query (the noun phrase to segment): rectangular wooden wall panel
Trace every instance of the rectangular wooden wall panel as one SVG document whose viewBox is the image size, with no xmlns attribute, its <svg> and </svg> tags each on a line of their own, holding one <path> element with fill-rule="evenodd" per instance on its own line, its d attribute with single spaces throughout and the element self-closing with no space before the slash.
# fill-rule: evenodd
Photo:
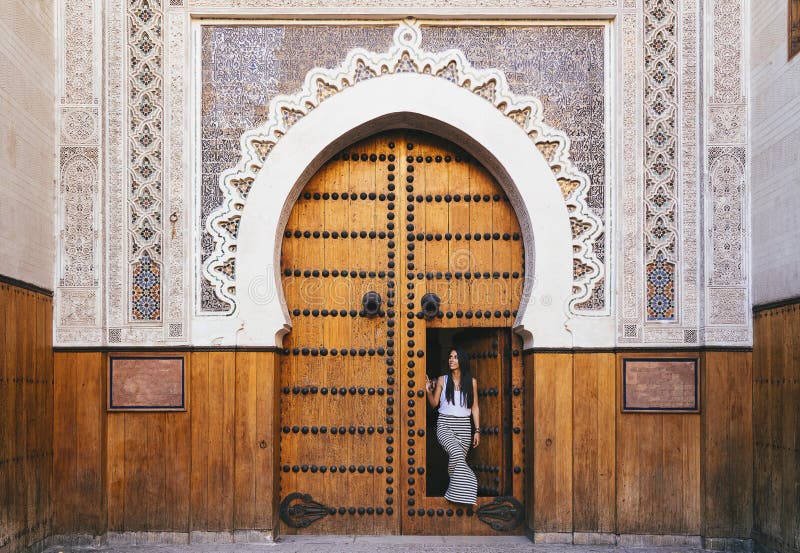
<svg viewBox="0 0 800 553">
<path fill-rule="evenodd" d="M 52 297 L 4 283 L 0 283 L 0 553 L 17 553 L 39 542 L 51 533 L 53 512 L 51 487 L 53 464 L 53 370 L 52 347 Z"/>
<path fill-rule="evenodd" d="M 530 506 L 526 523 L 533 532 L 600 532 L 630 534 L 748 535 L 748 471 L 750 373 L 753 369 L 757 452 L 755 458 L 756 530 L 788 541 L 796 530 L 791 495 L 784 486 L 797 481 L 793 425 L 784 422 L 797 414 L 796 391 L 761 381 L 795 381 L 787 352 L 777 346 L 765 352 L 761 347 L 752 370 L 748 352 L 707 352 L 700 358 L 704 393 L 702 414 L 622 414 L 619 409 L 619 353 L 537 353 L 525 356 L 526 497 Z M 277 354 L 261 352 L 193 352 L 187 356 L 188 413 L 105 413 L 105 357 L 103 353 L 57 353 L 55 363 L 55 487 L 60 499 L 55 528 L 59 533 L 121 531 L 215 532 L 242 529 L 274 530 L 276 518 L 276 442 L 279 411 L 276 382 Z M 0 492 L 37 496 L 6 475 Z M 24 395 L 9 398 L 15 406 L 26 402 Z M 789 321 L 771 323 L 775 333 Z M 14 430 L 4 419 L 3 436 Z M 5 340 L 23 340 L 10 332 Z M 785 451 L 768 445 L 779 442 Z"/>
<path fill-rule="evenodd" d="M 61 498 L 55 524 L 58 533 L 92 533 L 140 531 L 196 532 L 231 532 L 238 529 L 273 531 L 277 509 L 274 498 L 277 410 L 275 354 L 270 352 L 220 352 L 194 352 L 186 355 L 186 384 L 189 403 L 187 412 L 105 412 L 107 354 L 83 352 L 57 353 L 55 387 L 56 434 L 55 487 Z"/>
<path fill-rule="evenodd" d="M 700 414 L 662 414 L 622 413 L 617 408 L 617 529 L 620 534 L 657 534 L 700 535 Z M 621 375 L 620 364 L 623 357 L 648 356 L 652 354 L 617 354 L 617 388 L 619 392 Z M 658 354 L 679 357 L 686 354 Z"/>
<path fill-rule="evenodd" d="M 576 532 L 592 532 L 613 533 L 615 529 L 615 496 L 616 492 L 615 441 L 615 421 L 616 413 L 615 390 L 615 358 L 613 353 L 575 353 L 573 364 L 573 450 L 574 528 Z"/>
<path fill-rule="evenodd" d="M 104 533 L 106 526 L 105 488 L 103 478 L 105 468 L 105 354 L 94 353 L 56 353 L 54 357 L 54 491 L 60 497 L 55 511 L 54 528 L 56 533 Z"/>
<path fill-rule="evenodd" d="M 753 385 L 754 503 L 753 529 L 755 538 L 769 547 L 791 553 L 800 552 L 800 361 L 797 356 L 800 349 L 800 305 L 794 304 L 757 312 L 754 319 Z"/>
<path fill-rule="evenodd" d="M 551 353 L 538 353 L 533 356 L 534 390 L 533 498 L 534 530 L 538 532 L 572 532 L 573 528 L 573 396 L 573 354 Z"/>
<path fill-rule="evenodd" d="M 752 354 L 748 352 L 707 352 L 702 355 L 702 427 L 703 535 L 707 537 L 726 537 L 749 538 L 752 530 L 753 462 L 752 391 Z"/>
</svg>

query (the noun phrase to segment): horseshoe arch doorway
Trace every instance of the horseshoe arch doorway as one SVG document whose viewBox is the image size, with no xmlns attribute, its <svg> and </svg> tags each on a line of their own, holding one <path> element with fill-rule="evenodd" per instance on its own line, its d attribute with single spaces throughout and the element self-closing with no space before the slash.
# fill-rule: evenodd
<svg viewBox="0 0 800 553">
<path fill-rule="evenodd" d="M 280 509 L 282 533 L 347 534 L 487 534 L 522 533 L 524 512 L 522 342 L 511 330 L 523 292 L 525 258 L 520 224 L 501 186 L 480 163 L 457 146 L 428 133 L 394 129 L 369 137 L 332 156 L 308 182 L 294 205 L 285 228 L 281 256 L 282 284 L 293 328 L 284 338 L 281 360 Z M 479 388 L 482 442 L 467 458 L 479 480 L 478 504 L 474 508 L 448 503 L 442 496 L 447 477 L 445 456 L 435 438 L 435 412 L 428 407 L 424 394 L 425 374 L 437 376 L 453 343 L 467 347 Z"/>
</svg>

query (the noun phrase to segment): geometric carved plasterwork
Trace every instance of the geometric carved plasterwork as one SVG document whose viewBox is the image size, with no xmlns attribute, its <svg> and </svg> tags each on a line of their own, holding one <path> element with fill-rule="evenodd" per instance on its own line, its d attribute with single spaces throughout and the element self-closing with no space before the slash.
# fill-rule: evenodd
<svg viewBox="0 0 800 553">
<path fill-rule="evenodd" d="M 524 0 L 517 8 L 533 7 L 548 15 L 584 13 L 602 19 L 615 15 L 614 32 L 603 34 L 608 89 L 620 91 L 617 99 L 601 97 L 612 138 L 619 129 L 617 148 L 601 150 L 586 140 L 590 126 L 573 125 L 556 111 L 569 91 L 557 74 L 540 82 L 563 86 L 552 96 L 532 86 L 530 58 L 511 54 L 494 64 L 466 27 L 495 27 L 495 21 L 429 22 L 422 49 L 435 52 L 458 47 L 476 68 L 500 67 L 512 90 L 542 99 L 544 120 L 571 137 L 570 161 L 592 181 L 586 203 L 613 235 L 606 241 L 615 245 L 618 282 L 595 282 L 595 292 L 604 286 L 618 324 L 616 342 L 627 345 L 746 344 L 751 342 L 749 240 L 748 68 L 744 58 L 747 6 L 743 0 Z M 168 340 L 195 343 L 184 321 L 192 315 L 184 273 L 205 250 L 190 247 L 193 230 L 187 203 L 200 183 L 187 152 L 200 151 L 190 128 L 204 128 L 191 109 L 192 57 L 201 54 L 193 48 L 190 9 L 211 6 L 214 14 L 243 16 L 242 7 L 299 9 L 307 20 L 296 26 L 320 26 L 313 11 L 316 7 L 340 5 L 334 0 L 102 0 L 58 0 L 61 19 L 58 149 L 58 260 L 54 306 L 57 345 L 137 344 L 154 346 Z M 269 93 L 245 91 L 261 102 L 242 119 L 245 125 L 222 127 L 222 140 L 237 145 L 242 129 L 256 127 L 268 119 L 275 95 L 292 93 L 310 66 L 336 67 L 354 45 L 382 53 L 392 40 L 384 30 L 359 35 L 379 37 L 374 41 L 353 38 L 365 27 L 389 29 L 389 23 L 342 20 L 321 25 L 340 28 L 352 41 L 330 47 L 331 51 L 295 59 L 281 51 L 281 58 L 264 58 L 265 64 L 280 63 L 279 82 Z M 677 238 L 674 262 L 674 319 L 651 319 L 646 276 L 662 270 L 655 253 L 666 246 L 653 239 L 664 231 L 650 207 L 662 200 L 649 192 L 662 182 L 660 153 L 674 172 L 672 187 Z M 161 202 L 149 231 L 156 232 L 162 248 L 147 259 L 131 255 L 141 244 L 132 245 L 133 213 L 135 157 L 143 153 L 141 138 L 154 141 L 151 149 L 158 190 L 142 203 Z M 153 76 L 161 82 L 152 89 L 155 112 L 152 137 L 133 119 L 136 96 L 148 88 L 135 75 L 146 57 L 136 54 L 139 44 L 131 29 L 153 29 Z M 133 274 L 152 292 L 144 301 L 161 319 L 137 319 L 132 311 Z M 446 8 L 508 6 L 499 0 L 451 0 L 442 3 L 429 1 L 413 5 Z M 661 123 L 672 132 L 664 138 L 675 149 L 662 149 L 651 130 Z M 673 120 L 664 119 L 663 106 L 650 100 L 661 92 L 675 111 Z M 604 186 L 615 193 L 599 197 L 597 171 L 607 165 Z M 553 27 L 599 26 L 597 19 L 553 24 Z M 671 54 L 666 57 L 666 80 L 655 70 L 663 48 Z M 590 251 L 604 264 L 602 232 Z M 148 5 L 155 17 L 146 25 L 134 17 Z M 231 155 L 217 157 L 221 167 L 232 166 Z M 294 42 L 318 32 L 310 29 L 294 35 Z M 279 28 L 287 24 L 259 22 L 255 27 Z M 660 273 L 652 294 L 661 292 L 664 275 Z M 411 5 L 380 0 L 370 6 Z M 522 33 L 483 30 L 489 36 Z M 699 26 L 700 7 L 708 24 Z M 292 70 L 293 79 L 284 79 L 285 68 Z M 541 25 L 525 21 L 519 28 Z"/>
<path fill-rule="evenodd" d="M 59 209 L 61 210 L 60 249 L 61 256 L 59 286 L 98 286 L 98 276 L 99 258 L 96 246 L 99 235 L 99 218 L 95 208 L 98 204 L 98 186 L 99 174 L 97 162 L 97 148 L 89 147 L 62 147 L 60 152 L 61 164 L 59 191 Z"/>
<path fill-rule="evenodd" d="M 239 221 L 255 178 L 276 143 L 291 129 L 292 125 L 328 98 L 363 81 L 395 73 L 416 73 L 442 79 L 472 92 L 489 102 L 524 131 L 549 164 L 560 187 L 573 226 L 573 292 L 569 308 L 589 298 L 604 276 L 604 268 L 593 246 L 603 231 L 602 220 L 587 206 L 586 197 L 591 184 L 589 178 L 575 167 L 569 157 L 570 139 L 562 132 L 545 124 L 540 101 L 536 98 L 512 93 L 502 72 L 492 69 L 476 69 L 461 51 L 453 49 L 437 53 L 427 52 L 421 48 L 422 32 L 417 22 L 407 21 L 399 25 L 394 34 L 394 44 L 387 52 L 379 53 L 358 49 L 352 50 L 339 67 L 313 69 L 306 76 L 302 90 L 291 96 L 277 96 L 270 104 L 265 124 L 246 132 L 242 138 L 242 158 L 236 167 L 224 173 L 221 179 L 223 202 L 207 219 L 206 229 L 213 238 L 214 250 L 203 265 L 203 277 L 212 284 L 217 295 L 231 306 L 228 315 L 236 310 L 236 258 Z"/>
<path fill-rule="evenodd" d="M 60 137 L 61 145 L 73 145 L 96 144 L 99 140 L 99 125 L 98 108 L 95 106 L 64 106 L 61 110 L 61 135 Z"/>
<path fill-rule="evenodd" d="M 678 147 L 677 127 L 678 115 L 678 91 L 676 10 L 674 0 L 646 0 L 645 5 L 644 103 L 645 107 L 645 237 L 647 320 L 670 321 L 676 318 L 678 239 Z"/>
<path fill-rule="evenodd" d="M 161 321 L 162 225 L 162 175 L 163 73 L 162 64 L 163 48 L 161 0 L 130 0 L 128 6 L 128 50 L 129 54 L 128 95 L 129 160 L 128 173 L 129 182 L 127 206 L 129 219 L 128 240 L 130 299 L 130 316 L 132 321 Z"/>
<path fill-rule="evenodd" d="M 102 280 L 103 276 L 101 184 L 102 166 L 100 143 L 99 61 L 100 57 L 97 16 L 103 8 L 100 0 L 62 0 L 58 5 L 60 17 L 60 34 L 63 38 L 58 44 L 57 60 L 59 68 L 58 114 L 58 166 L 56 186 L 56 221 L 57 243 L 56 284 L 54 294 L 54 321 L 56 342 L 62 344 L 76 343 L 83 345 L 98 344 L 101 338 Z"/>
<path fill-rule="evenodd" d="M 746 262 L 744 246 L 746 237 L 745 202 L 748 193 L 745 187 L 745 147 L 714 147 L 710 150 L 709 161 L 709 180 L 711 199 L 709 238 L 712 245 L 712 252 L 709 278 L 714 285 L 731 286 L 741 286 L 746 284 Z"/>
<path fill-rule="evenodd" d="M 745 83 L 745 60 L 744 56 L 746 5 L 743 0 L 706 0 L 706 10 L 713 14 L 709 57 L 711 62 L 706 74 L 710 86 L 707 109 L 706 176 L 704 199 L 705 229 L 706 246 L 704 260 L 706 313 L 704 335 L 705 341 L 710 344 L 750 343 L 752 330 L 749 288 L 750 288 L 748 243 L 749 237 L 747 120 L 748 116 Z"/>
</svg>

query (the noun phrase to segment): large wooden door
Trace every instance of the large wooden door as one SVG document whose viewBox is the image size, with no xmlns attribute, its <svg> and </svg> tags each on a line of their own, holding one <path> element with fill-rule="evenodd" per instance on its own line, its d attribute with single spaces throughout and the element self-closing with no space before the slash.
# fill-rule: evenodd
<svg viewBox="0 0 800 553">
<path fill-rule="evenodd" d="M 281 512 L 283 532 L 370 534 L 481 534 L 521 530 L 523 490 L 522 449 L 522 370 L 518 339 L 510 334 L 522 291 L 524 256 L 519 225 L 505 194 L 487 171 L 454 145 L 426 134 L 394 130 L 355 144 L 330 159 L 305 187 L 293 209 L 284 233 L 282 252 L 283 285 L 292 322 L 281 361 Z M 499 356 L 477 359 L 479 384 L 483 426 L 493 428 L 482 440 L 485 450 L 501 445 L 503 453 L 496 459 L 481 450 L 471 453 L 470 463 L 499 469 L 484 475 L 482 492 L 503 497 L 480 497 L 477 508 L 458 507 L 427 493 L 428 465 L 424 387 L 427 364 L 426 332 L 483 327 L 480 342 Z M 426 313 L 421 302 L 426 293 L 437 295 L 439 306 Z M 494 390 L 509 401 L 495 401 Z"/>
</svg>

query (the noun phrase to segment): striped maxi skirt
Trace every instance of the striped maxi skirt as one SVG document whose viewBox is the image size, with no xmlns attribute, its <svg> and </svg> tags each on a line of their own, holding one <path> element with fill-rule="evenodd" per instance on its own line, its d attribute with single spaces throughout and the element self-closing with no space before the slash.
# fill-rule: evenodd
<svg viewBox="0 0 800 553">
<path fill-rule="evenodd" d="M 477 492 L 477 477 L 467 463 L 466 459 L 472 440 L 470 417 L 460 417 L 449 415 L 439 414 L 437 426 L 437 437 L 439 442 L 449 455 L 448 471 L 450 478 L 449 485 L 444 497 L 451 502 L 476 505 Z"/>
</svg>

